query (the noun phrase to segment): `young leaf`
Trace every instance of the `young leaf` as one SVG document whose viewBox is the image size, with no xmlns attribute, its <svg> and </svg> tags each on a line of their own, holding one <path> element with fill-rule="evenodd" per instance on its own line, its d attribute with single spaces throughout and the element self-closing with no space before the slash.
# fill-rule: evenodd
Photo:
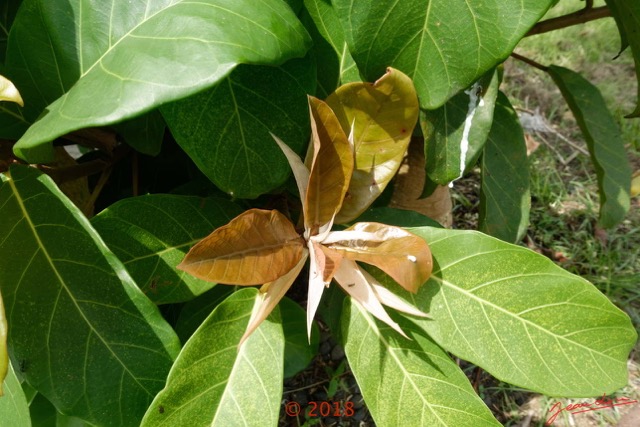
<svg viewBox="0 0 640 427">
<path fill-rule="evenodd" d="M 430 279 L 415 297 L 416 307 L 430 314 L 434 320 L 414 320 L 444 349 L 483 368 L 502 381 L 552 396 L 589 397 L 611 393 L 627 384 L 627 358 L 636 341 L 637 334 L 628 316 L 614 305 L 589 282 L 562 269 L 547 258 L 522 247 L 506 243 L 478 232 L 439 229 L 424 227 L 409 230 L 429 242 L 436 267 Z M 381 275 L 377 275 L 381 282 L 393 290 L 393 284 Z"/>
<path fill-rule="evenodd" d="M 506 96 L 501 92 L 498 96 L 493 124 L 482 155 L 482 175 L 480 199 L 479 230 L 507 242 L 516 243 L 525 235 L 528 226 L 531 201 L 529 187 L 529 167 L 523 131 L 516 113 Z"/>
<path fill-rule="evenodd" d="M 7 174 L 1 174 L 0 199 L 0 254 L 1 288 L 10 327 L 9 342 L 13 358 L 25 363 L 24 378 L 53 403 L 60 412 L 79 417 L 90 423 L 106 426 L 136 426 L 150 402 L 163 385 L 168 371 L 179 349 L 177 336 L 155 306 L 137 287 L 122 264 L 106 246 L 78 209 L 63 195 L 50 178 L 31 167 L 12 165 Z"/>
<path fill-rule="evenodd" d="M 13 368 L 9 366 L 8 374 L 4 383 L 4 394 L 0 399 L 0 419 L 4 425 L 14 427 L 31 427 L 32 425 L 29 413 L 29 408 L 25 394 L 18 379 L 15 374 Z"/>
<path fill-rule="evenodd" d="M 307 259 L 306 253 L 292 269 L 282 276 L 272 282 L 265 283 L 260 290 L 260 295 L 258 296 L 248 324 L 244 334 L 238 343 L 240 347 L 244 342 L 270 314 L 291 286 L 301 271 Z"/>
<path fill-rule="evenodd" d="M 399 168 L 408 146 L 410 138 L 418 117 L 418 102 L 412 81 L 398 70 L 388 69 L 384 76 L 374 83 L 351 83 L 341 86 L 327 99 L 327 103 L 334 111 L 346 133 L 350 134 L 353 130 L 355 151 L 355 167 L 347 195 L 341 209 L 336 218 L 336 223 L 344 223 L 354 219 L 370 206 L 373 201 L 380 195 Z"/>
<path fill-rule="evenodd" d="M 242 285 L 255 285 L 273 281 L 284 275 L 296 266 L 303 256 L 304 243 L 289 220 L 276 210 L 270 211 L 252 209 L 243 213 L 224 226 L 219 228 L 195 245 L 177 267 L 200 279 L 220 283 Z"/>
<path fill-rule="evenodd" d="M 344 347 L 349 363 L 369 409 L 377 425 L 402 426 L 501 426 L 474 391 L 465 375 L 450 357 L 419 328 L 406 319 L 401 319 L 400 326 L 412 337 L 411 341 L 400 337 L 386 325 L 381 325 L 356 303 L 347 298 L 344 303 L 341 325 Z"/>
<path fill-rule="evenodd" d="M 12 102 L 16 103 L 21 106 L 24 106 L 24 102 L 20 95 L 20 94 L 12 82 L 0 74 L 0 101 L 5 101 Z"/>
<path fill-rule="evenodd" d="M 149 408 L 142 422 L 141 427 L 206 426 L 217 426 L 224 427 L 238 425 L 262 427 L 277 425 L 282 392 L 284 341 L 279 312 L 275 310 L 269 321 L 263 322 L 256 332 L 250 336 L 238 351 L 237 345 L 245 330 L 258 295 L 257 289 L 249 288 L 235 292 L 216 308 L 185 345 L 170 372 L 165 389 L 158 394 Z"/>
<path fill-rule="evenodd" d="M 110 206 L 91 219 L 92 225 L 101 235 L 109 247 L 123 263 L 138 285 L 149 298 L 157 304 L 162 304 L 187 301 L 211 288 L 214 284 L 208 281 L 203 281 L 175 268 L 191 247 L 214 230 L 228 222 L 243 211 L 236 205 L 224 199 L 154 194 L 125 199 Z"/>
<path fill-rule="evenodd" d="M 254 198 L 283 184 L 289 175 L 289 169 L 279 150 L 272 143 L 270 132 L 287 142 L 294 150 L 299 151 L 309 141 L 309 116 L 307 106 L 307 94 L 315 91 L 316 70 L 313 57 L 307 57 L 289 61 L 277 67 L 271 66 L 240 65 L 226 78 L 210 89 L 179 101 L 163 106 L 161 110 L 173 135 L 179 144 L 194 161 L 200 170 L 218 187 L 237 198 Z"/>
<path fill-rule="evenodd" d="M 325 103 L 314 97 L 309 97 L 309 107 L 311 118 L 313 153 L 313 157 L 308 186 L 304 206 L 305 227 L 311 231 L 311 235 L 317 234 L 319 228 L 327 225 L 331 227 L 334 217 L 341 207 L 348 188 L 354 166 L 354 160 L 353 149 L 332 109 Z"/>
<path fill-rule="evenodd" d="M 494 114 L 494 108 L 499 85 L 498 72 L 494 70 L 488 73 L 466 90 L 462 91 L 449 100 L 441 107 L 435 110 L 422 110 L 420 116 L 423 134 L 427 140 L 425 144 L 425 167 L 430 180 L 443 186 L 461 177 L 467 169 L 475 164 L 482 150 L 492 125 Z"/>
<path fill-rule="evenodd" d="M 423 283 L 425 283 L 431 273 L 432 267 L 431 251 L 425 241 L 400 228 L 377 223 L 356 223 L 355 225 L 341 232 L 333 232 L 324 242 L 330 248 L 348 259 L 360 261 L 373 265 L 381 269 L 408 291 L 415 293 Z"/>
<path fill-rule="evenodd" d="M 219 0 L 156 2 L 97 2 L 88 10 L 63 0 L 34 0 L 25 3 L 18 13 L 11 31 L 6 62 L 10 77 L 21 77 L 15 83 L 24 90 L 25 99 L 38 105 L 38 110 L 32 120 L 46 107 L 48 112 L 32 125 L 15 147 L 16 154 L 34 163 L 48 162 L 52 157 L 50 141 L 73 130 L 114 123 L 200 91 L 220 81 L 239 63 L 277 65 L 290 58 L 303 56 L 310 44 L 309 36 L 290 8 L 281 0 L 266 0 L 257 3 L 251 0 L 223 1 Z M 41 94 L 62 96 L 48 106 L 51 97 L 43 99 Z"/>
<path fill-rule="evenodd" d="M 550 66 L 547 70 L 561 91 L 573 113 L 585 139 L 597 174 L 600 197 L 600 206 L 599 225 L 604 228 L 611 228 L 623 220 L 630 206 L 630 192 L 631 170 L 619 129 L 607 107 L 598 89 L 579 74 L 565 68 L 557 66 Z"/>
<path fill-rule="evenodd" d="M 422 0 L 404 0 L 399 2 L 331 0 L 341 21 L 349 48 L 364 77 L 374 79 L 389 66 L 399 69 L 410 76 L 416 86 L 422 109 L 434 109 L 439 107 L 455 94 L 468 87 L 485 73 L 508 57 L 517 43 L 526 33 L 545 13 L 553 0 L 526 0 L 522 2 L 494 2 L 490 4 L 460 1 L 433 1 L 426 3 Z"/>
</svg>

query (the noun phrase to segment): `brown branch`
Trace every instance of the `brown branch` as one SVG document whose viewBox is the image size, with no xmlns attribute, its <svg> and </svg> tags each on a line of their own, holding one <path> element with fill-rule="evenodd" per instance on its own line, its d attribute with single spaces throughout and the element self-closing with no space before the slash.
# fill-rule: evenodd
<svg viewBox="0 0 640 427">
<path fill-rule="evenodd" d="M 512 51 L 511 55 L 512 57 L 528 64 L 542 71 L 546 72 L 548 71 L 548 67 L 541 64 L 531 59 L 518 54 Z"/>
<path fill-rule="evenodd" d="M 544 33 L 559 29 L 581 24 L 591 21 L 611 16 L 611 10 L 606 6 L 598 7 L 596 8 L 592 7 L 592 2 L 588 1 L 586 7 L 578 11 L 565 15 L 539 22 L 524 36 L 526 37 Z"/>
</svg>

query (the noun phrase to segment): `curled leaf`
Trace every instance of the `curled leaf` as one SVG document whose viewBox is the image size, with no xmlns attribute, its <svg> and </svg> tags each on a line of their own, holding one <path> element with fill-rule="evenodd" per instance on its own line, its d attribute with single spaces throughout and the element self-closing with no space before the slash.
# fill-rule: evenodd
<svg viewBox="0 0 640 427">
<path fill-rule="evenodd" d="M 360 82 L 343 85 L 327 98 L 327 103 L 335 113 L 345 132 L 350 133 L 354 122 L 355 168 L 343 206 L 336 218 L 336 223 L 344 223 L 354 219 L 368 207 L 380 195 L 399 168 L 407 149 L 412 132 L 417 122 L 419 109 L 417 96 L 411 79 L 401 72 L 392 68 L 388 68 L 386 74 L 373 84 Z"/>
<path fill-rule="evenodd" d="M 177 267 L 200 279 L 221 283 L 241 285 L 255 285 L 273 281 L 285 275 L 297 265 L 303 257 L 304 243 L 289 220 L 276 210 L 269 211 L 256 209 L 251 209 L 238 216 L 228 224 L 217 229 L 193 247 Z"/>
<path fill-rule="evenodd" d="M 8 101 L 16 103 L 23 107 L 24 103 L 19 92 L 12 82 L 0 74 L 0 101 Z"/>
<path fill-rule="evenodd" d="M 310 176 L 304 205 L 305 217 L 305 228 L 311 231 L 311 235 L 317 234 L 320 227 L 327 226 L 329 229 L 336 214 L 341 208 L 354 169 L 354 158 L 352 148 L 343 129 L 331 108 L 325 102 L 313 97 L 309 97 L 309 105 L 311 118 L 313 153 Z"/>
<path fill-rule="evenodd" d="M 238 345 L 238 349 L 243 343 L 260 324 L 265 319 L 266 319 L 286 293 L 293 283 L 303 267 L 308 255 L 306 251 L 294 268 L 274 281 L 266 284 L 260 289 L 261 293 L 257 300 L 252 312 L 247 328 Z"/>
<path fill-rule="evenodd" d="M 424 240 L 401 228 L 373 222 L 360 222 L 345 230 L 331 233 L 323 242 L 331 248 L 341 254 L 347 259 L 361 261 L 376 266 L 393 278 L 396 282 L 409 291 L 415 293 L 422 284 L 426 282 L 432 272 L 432 256 L 428 246 Z"/>
<path fill-rule="evenodd" d="M 362 273 L 364 273 L 354 261 L 344 259 L 335 275 L 336 280 L 349 295 L 373 315 L 397 331 L 406 338 L 408 338 L 397 323 L 392 320 L 384 309 L 373 288 L 369 283 L 368 278 Z"/>
</svg>

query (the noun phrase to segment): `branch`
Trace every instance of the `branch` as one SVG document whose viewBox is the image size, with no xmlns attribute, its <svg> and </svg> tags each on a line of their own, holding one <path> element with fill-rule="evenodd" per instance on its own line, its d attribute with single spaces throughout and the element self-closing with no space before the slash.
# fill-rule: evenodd
<svg viewBox="0 0 640 427">
<path fill-rule="evenodd" d="M 592 8 L 592 2 L 588 1 L 586 7 L 578 11 L 565 15 L 539 22 L 524 36 L 526 37 L 544 33 L 559 29 L 581 24 L 598 19 L 611 16 L 611 10 L 606 6 Z"/>
<path fill-rule="evenodd" d="M 528 64 L 540 70 L 545 72 L 548 71 L 548 67 L 541 64 L 531 59 L 518 54 L 512 51 L 511 56 L 512 57 Z"/>
</svg>

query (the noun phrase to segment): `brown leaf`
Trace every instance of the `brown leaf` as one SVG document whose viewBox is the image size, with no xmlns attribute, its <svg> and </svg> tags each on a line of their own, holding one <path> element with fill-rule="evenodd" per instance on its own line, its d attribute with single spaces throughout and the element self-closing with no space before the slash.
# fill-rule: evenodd
<svg viewBox="0 0 640 427">
<path fill-rule="evenodd" d="M 242 285 L 255 285 L 273 281 L 284 275 L 296 266 L 303 256 L 304 242 L 288 219 L 276 210 L 269 211 L 256 209 L 251 209 L 238 216 L 228 224 L 217 229 L 193 247 L 177 267 L 200 279 L 220 283 Z"/>
<path fill-rule="evenodd" d="M 344 259 L 335 275 L 335 279 L 346 292 L 365 309 L 374 316 L 388 325 L 405 337 L 409 338 L 395 321 L 393 321 L 385 310 L 372 286 L 368 281 L 368 277 L 364 275 L 364 271 L 360 269 L 354 261 Z"/>
<path fill-rule="evenodd" d="M 432 256 L 428 246 L 424 240 L 401 228 L 377 223 L 360 222 L 343 231 L 331 233 L 323 243 L 343 255 L 346 259 L 361 261 L 378 267 L 390 276 L 399 284 L 407 290 L 414 293 L 426 282 L 432 272 Z"/>
<path fill-rule="evenodd" d="M 294 282 L 301 270 L 307 258 L 306 252 L 298 263 L 289 272 L 272 282 L 266 284 L 261 288 L 261 292 L 254 308 L 246 330 L 238 345 L 239 348 L 243 343 L 260 324 L 265 319 L 266 319 Z"/>
<path fill-rule="evenodd" d="M 340 211 L 336 217 L 336 223 L 346 223 L 356 218 L 380 195 L 396 172 L 402 161 L 418 118 L 419 109 L 417 96 L 411 79 L 400 71 L 388 67 L 386 74 L 373 84 L 360 82 L 351 83 L 343 85 L 327 98 L 327 104 L 332 108 L 346 133 L 354 126 L 355 169 L 349 186 L 348 195 Z"/>
<path fill-rule="evenodd" d="M 311 117 L 313 152 L 313 158 L 304 207 L 305 217 L 305 228 L 311 231 L 311 235 L 317 234 L 320 227 L 332 223 L 334 216 L 340 209 L 350 181 L 354 166 L 354 159 L 353 150 L 335 114 L 327 104 L 317 98 L 309 97 L 309 105 Z"/>
</svg>

